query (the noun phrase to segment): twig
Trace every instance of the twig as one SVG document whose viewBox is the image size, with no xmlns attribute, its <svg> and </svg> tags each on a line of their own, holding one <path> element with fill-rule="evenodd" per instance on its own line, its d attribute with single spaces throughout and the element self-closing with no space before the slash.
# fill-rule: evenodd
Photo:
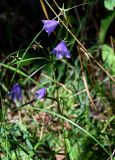
<svg viewBox="0 0 115 160">
<path fill-rule="evenodd" d="M 81 58 L 80 53 L 79 46 L 78 48 L 79 58 L 80 62 L 81 70 L 84 83 L 87 93 L 91 103 L 92 103 L 92 106 L 96 111 L 97 109 L 93 101 L 89 91 L 87 82 L 84 72 Z"/>
</svg>

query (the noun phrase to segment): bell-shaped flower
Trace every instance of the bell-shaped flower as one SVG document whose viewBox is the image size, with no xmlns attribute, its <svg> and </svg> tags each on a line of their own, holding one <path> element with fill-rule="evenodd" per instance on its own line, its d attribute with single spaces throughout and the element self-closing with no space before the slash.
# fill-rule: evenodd
<svg viewBox="0 0 115 160">
<path fill-rule="evenodd" d="M 43 25 L 44 23 L 43 29 L 48 33 L 48 37 L 50 35 L 53 30 L 54 32 L 54 30 L 59 23 L 58 21 L 54 20 L 42 20 Z"/>
<path fill-rule="evenodd" d="M 42 88 L 38 90 L 35 92 L 35 95 L 36 99 L 44 99 L 46 94 L 47 93 L 46 88 Z"/>
<path fill-rule="evenodd" d="M 11 89 L 11 90 L 8 95 L 12 96 L 11 97 L 14 101 L 17 100 L 22 100 L 22 90 L 18 83 L 17 83 L 15 84 L 14 84 L 12 88 Z"/>
<path fill-rule="evenodd" d="M 62 41 L 53 49 L 52 53 L 56 55 L 57 59 L 60 59 L 66 57 L 67 58 L 71 58 L 70 52 L 67 47 L 65 42 L 63 41 Z"/>
</svg>

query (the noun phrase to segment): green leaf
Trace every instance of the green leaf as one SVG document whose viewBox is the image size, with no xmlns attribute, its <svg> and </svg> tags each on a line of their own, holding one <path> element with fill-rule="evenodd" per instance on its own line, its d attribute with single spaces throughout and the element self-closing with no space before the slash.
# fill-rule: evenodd
<svg viewBox="0 0 115 160">
<path fill-rule="evenodd" d="M 109 10 L 113 10 L 115 6 L 115 0 L 105 0 L 104 3 L 105 8 Z"/>
<path fill-rule="evenodd" d="M 101 46 L 102 58 L 105 64 L 106 68 L 108 68 L 108 70 L 112 71 L 113 74 L 115 74 L 115 54 L 113 49 L 108 45 L 105 44 Z"/>
<path fill-rule="evenodd" d="M 107 32 L 111 24 L 115 17 L 115 11 L 113 11 L 113 12 L 108 14 L 105 18 L 101 20 L 101 22 L 99 34 L 99 42 L 100 44 L 104 43 Z"/>
</svg>

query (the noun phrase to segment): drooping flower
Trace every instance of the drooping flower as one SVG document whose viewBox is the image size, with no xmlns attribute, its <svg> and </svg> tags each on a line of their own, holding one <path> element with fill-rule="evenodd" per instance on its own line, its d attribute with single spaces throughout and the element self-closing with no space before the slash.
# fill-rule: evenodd
<svg viewBox="0 0 115 160">
<path fill-rule="evenodd" d="M 35 92 L 35 95 L 36 99 L 44 99 L 44 98 L 46 94 L 47 93 L 46 88 L 42 88 L 38 90 Z"/>
<path fill-rule="evenodd" d="M 43 25 L 44 23 L 43 29 L 48 33 L 48 37 L 50 35 L 53 30 L 54 32 L 54 30 L 59 23 L 58 21 L 54 20 L 42 20 Z"/>
<path fill-rule="evenodd" d="M 15 84 L 14 84 L 12 88 L 11 89 L 11 90 L 8 95 L 12 96 L 11 97 L 14 101 L 17 100 L 22 100 L 22 90 L 18 83 L 17 83 Z"/>
<path fill-rule="evenodd" d="M 63 41 L 62 41 L 53 49 L 52 53 L 55 54 L 58 59 L 65 58 L 63 57 L 70 58 L 71 58 L 70 52 L 67 47 L 65 42 Z"/>
</svg>

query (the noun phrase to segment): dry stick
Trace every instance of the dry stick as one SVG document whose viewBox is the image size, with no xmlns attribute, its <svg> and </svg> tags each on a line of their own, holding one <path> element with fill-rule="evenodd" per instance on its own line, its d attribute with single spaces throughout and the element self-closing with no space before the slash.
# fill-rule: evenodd
<svg viewBox="0 0 115 160">
<path fill-rule="evenodd" d="M 94 58 L 87 50 L 79 41 L 72 32 L 68 29 L 68 30 L 73 37 L 74 39 L 75 37 L 75 39 L 80 47 L 81 47 L 83 52 L 86 56 L 92 58 L 92 61 L 93 59 L 95 63 L 111 78 L 111 81 L 112 79 L 115 83 L 115 79 L 102 67 Z M 63 23 L 66 29 L 68 27 Z M 63 22 L 63 21 L 62 20 L 62 22 Z M 90 58 L 88 58 L 88 59 L 89 59 Z"/>
<path fill-rule="evenodd" d="M 53 0 L 53 1 L 59 10 L 65 11 L 66 12 L 70 10 L 74 9 L 78 7 L 83 6 L 87 4 L 89 3 L 84 3 L 77 5 L 74 6 L 70 8 L 66 9 L 63 8 L 61 9 L 55 0 Z M 64 5 L 63 4 L 63 6 L 64 6 Z"/>
<path fill-rule="evenodd" d="M 45 125 L 42 125 L 40 134 L 40 140 L 41 140 L 43 136 L 44 126 Z M 44 124 L 46 113 L 47 112 L 45 112 L 44 111 L 43 120 L 42 124 Z M 40 116 L 40 118 L 41 118 L 41 117 Z"/>
<path fill-rule="evenodd" d="M 57 14 L 50 5 L 47 1 L 48 0 L 45 0 L 45 1 L 49 7 L 56 16 L 57 18 L 58 16 L 58 18 L 63 25 L 68 31 L 71 35 L 76 41 L 80 47 L 81 47 L 84 54 L 88 56 L 87 57 L 93 58 L 91 59 L 106 73 L 111 79 L 112 80 L 115 82 L 115 79 L 102 67 L 94 58 L 87 50 L 76 37 L 71 31 L 59 17 Z"/>
<path fill-rule="evenodd" d="M 96 111 L 97 109 L 93 101 L 89 91 L 87 82 L 84 72 L 81 58 L 80 54 L 80 50 L 78 46 L 79 59 L 80 61 L 81 70 L 84 83 L 87 93 L 91 103 L 92 103 L 92 110 L 94 108 Z"/>
<path fill-rule="evenodd" d="M 47 19 L 49 19 L 49 17 L 45 6 L 43 0 L 40 0 L 41 5 L 44 13 Z"/>
<path fill-rule="evenodd" d="M 85 88 L 84 90 L 80 91 L 73 95 L 68 98 L 73 98 L 71 97 L 76 96 L 87 91 L 86 90 Z"/>
<path fill-rule="evenodd" d="M 111 155 L 107 160 L 112 160 L 115 153 L 115 148 L 113 152 Z"/>
</svg>

